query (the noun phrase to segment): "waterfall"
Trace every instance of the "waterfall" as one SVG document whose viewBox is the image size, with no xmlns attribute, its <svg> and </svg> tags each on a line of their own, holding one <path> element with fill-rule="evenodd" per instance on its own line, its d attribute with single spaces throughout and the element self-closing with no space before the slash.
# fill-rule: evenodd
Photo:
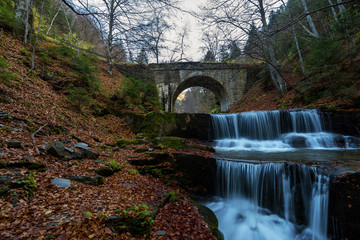
<svg viewBox="0 0 360 240">
<path fill-rule="evenodd" d="M 293 164 L 277 163 L 256 164 L 217 160 L 217 174 L 216 178 L 217 190 L 217 195 L 221 200 L 215 201 L 208 205 L 217 214 L 220 224 L 220 229 L 225 233 L 225 239 L 291 239 L 302 239 L 325 240 L 327 232 L 327 214 L 329 191 L 329 178 L 319 173 L 318 168 Z"/>
<path fill-rule="evenodd" d="M 279 151 L 290 150 L 297 148 L 327 149 L 332 148 L 336 149 L 343 148 L 356 148 L 360 147 L 360 140 L 353 137 L 343 136 L 338 134 L 330 133 L 324 131 L 323 122 L 320 115 L 316 109 L 309 110 L 275 111 L 266 111 L 250 112 L 235 114 L 215 114 L 211 115 L 214 137 L 217 148 L 233 150 Z"/>
</svg>

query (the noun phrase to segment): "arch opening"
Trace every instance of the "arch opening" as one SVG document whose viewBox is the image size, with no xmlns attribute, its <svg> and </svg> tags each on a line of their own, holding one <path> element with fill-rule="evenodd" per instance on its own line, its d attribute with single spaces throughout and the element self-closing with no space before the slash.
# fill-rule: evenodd
<svg viewBox="0 0 360 240">
<path fill-rule="evenodd" d="M 180 93 L 189 88 L 194 87 L 202 87 L 207 89 L 211 91 L 216 96 L 219 101 L 222 113 L 223 112 L 225 112 L 229 110 L 229 100 L 228 95 L 225 89 L 221 83 L 214 79 L 210 77 L 204 76 L 196 76 L 189 78 L 181 83 L 176 89 L 172 97 L 171 104 L 171 108 L 173 112 L 175 109 L 175 104 L 176 100 L 180 94 Z"/>
</svg>

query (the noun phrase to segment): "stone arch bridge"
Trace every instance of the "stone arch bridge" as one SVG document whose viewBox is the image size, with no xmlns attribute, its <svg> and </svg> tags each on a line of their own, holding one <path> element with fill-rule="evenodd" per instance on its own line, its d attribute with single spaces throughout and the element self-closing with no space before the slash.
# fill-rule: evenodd
<svg viewBox="0 0 360 240">
<path fill-rule="evenodd" d="M 218 63 L 183 62 L 182 62 L 178 63 L 149 64 L 149 67 L 153 70 L 155 82 L 158 89 L 161 102 L 163 106 L 163 110 L 169 112 L 173 112 L 176 100 L 180 93 L 186 89 L 192 87 L 203 87 L 208 89 L 213 92 L 220 102 L 222 112 L 228 111 L 246 92 L 256 80 L 256 76 L 259 68 L 252 64 Z"/>
</svg>

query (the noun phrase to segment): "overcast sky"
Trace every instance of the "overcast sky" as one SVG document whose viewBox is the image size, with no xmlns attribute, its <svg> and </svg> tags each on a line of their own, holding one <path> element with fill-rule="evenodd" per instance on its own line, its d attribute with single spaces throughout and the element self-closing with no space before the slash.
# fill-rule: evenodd
<svg viewBox="0 0 360 240">
<path fill-rule="evenodd" d="M 166 38 L 173 41 L 176 41 L 178 35 L 186 24 L 189 31 L 189 35 L 186 43 L 187 47 L 185 53 L 187 58 L 194 61 L 199 61 L 203 57 L 204 53 L 202 53 L 201 47 L 203 46 L 201 41 L 202 33 L 201 24 L 199 20 L 194 17 L 190 14 L 183 12 L 176 12 L 176 16 L 173 16 L 170 18 L 171 24 L 175 26 L 174 30 L 168 32 Z M 199 6 L 203 5 L 207 0 L 179 0 L 179 7 L 188 11 L 198 12 L 200 11 Z M 170 56 L 163 56 L 162 60 L 168 60 Z"/>
</svg>

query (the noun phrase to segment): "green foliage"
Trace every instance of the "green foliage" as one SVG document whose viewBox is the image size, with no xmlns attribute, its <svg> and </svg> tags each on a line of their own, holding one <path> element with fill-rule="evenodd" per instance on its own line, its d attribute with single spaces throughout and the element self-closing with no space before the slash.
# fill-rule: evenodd
<svg viewBox="0 0 360 240">
<path fill-rule="evenodd" d="M 307 62 L 309 65 L 309 67 L 316 71 L 329 68 L 332 65 L 338 64 L 343 62 L 344 60 L 345 54 L 343 48 L 343 42 L 341 41 L 333 41 L 330 39 L 326 39 L 324 40 L 318 40 L 313 47 L 310 54 Z"/>
<path fill-rule="evenodd" d="M 54 59 L 58 58 L 60 56 L 67 58 L 75 58 L 76 55 L 73 49 L 70 47 L 63 45 L 59 45 L 61 46 L 55 46 L 47 47 L 46 50 L 47 50 L 49 55 Z"/>
<path fill-rule="evenodd" d="M 0 27 L 11 31 L 19 32 L 22 30 L 20 22 L 20 20 L 15 18 L 14 12 L 15 2 L 16 1 L 10 0 L 3 0 L 1 1 L 0 2 Z"/>
<path fill-rule="evenodd" d="M 151 227 L 151 226 L 154 222 L 153 216 L 154 212 L 150 210 L 148 205 L 146 204 L 140 204 L 136 206 L 130 206 L 129 208 L 125 209 L 116 209 L 115 212 L 120 213 L 122 213 L 121 224 L 120 228 L 124 231 L 127 231 L 131 233 L 136 235 L 147 236 Z"/>
<path fill-rule="evenodd" d="M 25 191 L 29 199 L 35 196 L 35 192 L 34 192 L 37 187 L 37 185 L 35 179 L 36 175 L 34 173 L 30 173 L 27 177 L 25 177 L 22 179 L 17 181 L 16 183 L 24 188 Z"/>
<path fill-rule="evenodd" d="M 92 97 L 86 89 L 82 87 L 76 87 L 71 84 L 70 84 L 68 88 L 69 95 L 67 96 L 70 101 L 73 105 L 79 109 L 81 109 L 81 106 L 88 106 L 92 101 Z"/>
<path fill-rule="evenodd" d="M 134 105 L 142 106 L 142 104 L 148 104 L 156 108 L 159 108 L 160 102 L 159 104 L 158 93 L 155 83 L 151 81 L 147 83 L 133 77 L 128 77 L 130 78 L 125 78 L 121 87 L 121 88 L 115 91 L 115 98 L 119 98 L 123 100 L 127 107 L 131 107 Z M 138 107 L 141 109 L 144 111 L 144 107 Z"/>
<path fill-rule="evenodd" d="M 92 92 L 95 93 L 100 89 L 100 84 L 98 80 L 95 75 L 97 72 L 96 68 L 92 65 L 86 56 L 82 55 L 83 56 L 73 58 L 70 63 L 71 67 L 78 76 L 78 80 L 73 84 L 78 87 L 82 87 L 87 89 L 87 90 Z"/>
<path fill-rule="evenodd" d="M 11 87 L 13 86 L 14 82 L 19 80 L 19 78 L 15 75 L 13 73 L 4 71 L 6 69 L 10 67 L 10 65 L 4 57 L 0 56 L 0 83 L 1 83 L 9 87 Z"/>
<path fill-rule="evenodd" d="M 115 172 L 117 172 L 121 171 L 123 167 L 115 160 L 111 160 L 111 163 L 105 164 L 108 166 Z"/>
<path fill-rule="evenodd" d="M 179 201 L 177 200 L 182 199 L 185 197 L 181 194 L 180 193 L 178 188 L 176 191 L 170 191 L 170 192 L 165 194 L 165 196 L 169 197 L 169 201 L 174 202 Z"/>
</svg>

